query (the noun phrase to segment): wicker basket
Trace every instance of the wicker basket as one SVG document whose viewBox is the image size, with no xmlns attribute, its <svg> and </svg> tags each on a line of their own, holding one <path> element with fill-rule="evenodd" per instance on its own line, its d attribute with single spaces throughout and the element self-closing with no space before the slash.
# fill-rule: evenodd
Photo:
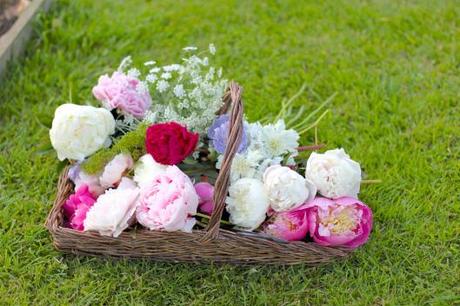
<svg viewBox="0 0 460 306">
<path fill-rule="evenodd" d="M 214 201 L 215 207 L 206 230 L 195 230 L 191 233 L 152 231 L 139 227 L 131 228 L 125 231 L 117 238 L 102 236 L 95 232 L 82 232 L 64 227 L 64 219 L 62 207 L 68 197 L 73 191 L 73 186 L 67 175 L 67 169 L 62 173 L 59 179 L 57 197 L 46 222 L 46 226 L 52 235 L 55 248 L 64 252 L 78 254 L 138 258 L 145 258 L 161 261 L 177 262 L 251 264 L 267 264 L 290 265 L 297 264 L 316 265 L 331 262 L 350 254 L 351 249 L 326 247 L 310 242 L 297 241 L 293 242 L 287 242 L 256 233 L 220 229 L 220 221 L 225 205 L 225 199 L 227 195 L 231 162 L 234 156 L 241 138 L 243 117 L 243 106 L 241 98 L 241 89 L 237 84 L 232 82 L 224 96 L 224 106 L 221 111 L 225 112 L 231 107 L 231 113 L 229 142 L 224 155 L 225 157 L 215 185 Z"/>
</svg>

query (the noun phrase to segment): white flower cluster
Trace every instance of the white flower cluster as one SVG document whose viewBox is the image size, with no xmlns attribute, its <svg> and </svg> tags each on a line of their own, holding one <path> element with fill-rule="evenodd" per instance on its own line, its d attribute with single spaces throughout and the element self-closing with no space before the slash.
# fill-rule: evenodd
<svg viewBox="0 0 460 306">
<path fill-rule="evenodd" d="M 241 178 L 251 178 L 262 179 L 263 174 L 266 169 L 271 166 L 280 164 L 287 157 L 286 165 L 293 163 L 293 157 L 298 154 L 297 147 L 299 146 L 298 142 L 299 136 L 295 130 L 291 129 L 287 129 L 283 120 L 280 120 L 273 124 L 263 125 L 258 122 L 247 124 L 247 134 L 249 143 L 249 147 L 245 152 L 236 154 L 232 162 L 230 178 L 231 182 L 234 182 Z M 217 164 L 215 168 L 220 169 L 223 159 L 223 155 L 219 155 Z"/>
<path fill-rule="evenodd" d="M 195 47 L 187 47 L 182 50 L 187 52 L 191 52 L 191 55 L 183 59 L 183 64 L 173 64 L 165 66 L 158 66 L 155 61 L 144 62 L 144 66 L 149 69 L 140 87 L 150 89 L 150 93 L 152 97 L 152 106 L 146 115 L 144 120 L 151 123 L 174 121 L 184 124 L 188 129 L 201 134 L 205 133 L 207 129 L 215 118 L 215 114 L 222 105 L 222 97 L 228 80 L 222 79 L 222 69 L 217 69 L 209 64 L 209 57 L 201 57 L 193 53 L 198 49 Z M 135 68 L 129 68 L 131 61 L 129 57 L 122 62 L 119 69 L 127 70 L 127 74 L 140 78 L 141 74 L 139 70 Z M 214 55 L 216 51 L 215 47 L 212 43 L 209 47 L 209 54 Z"/>
</svg>

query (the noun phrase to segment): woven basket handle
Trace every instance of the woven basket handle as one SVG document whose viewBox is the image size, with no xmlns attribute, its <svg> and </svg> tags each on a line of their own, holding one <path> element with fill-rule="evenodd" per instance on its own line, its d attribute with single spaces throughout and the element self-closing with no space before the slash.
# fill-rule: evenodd
<svg viewBox="0 0 460 306">
<path fill-rule="evenodd" d="M 229 133 L 227 141 L 227 145 L 224 154 L 222 165 L 214 187 L 214 197 L 213 195 L 214 208 L 208 225 L 206 229 L 207 233 L 203 236 L 202 241 L 206 242 L 216 238 L 219 233 L 220 222 L 225 206 L 225 201 L 228 193 L 230 172 L 231 164 L 241 142 L 243 129 L 243 105 L 241 97 L 242 88 L 236 83 L 232 81 L 230 84 L 224 97 L 224 106 L 222 110 L 225 112 L 230 105 L 231 107 Z"/>
</svg>

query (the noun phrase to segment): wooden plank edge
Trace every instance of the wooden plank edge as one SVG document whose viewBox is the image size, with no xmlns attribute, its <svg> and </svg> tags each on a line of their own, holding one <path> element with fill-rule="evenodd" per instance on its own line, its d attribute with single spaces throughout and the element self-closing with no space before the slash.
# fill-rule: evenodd
<svg viewBox="0 0 460 306">
<path fill-rule="evenodd" d="M 23 52 L 27 42 L 29 39 L 32 32 L 32 23 L 39 10 L 48 11 L 51 4 L 52 0 L 33 0 L 27 8 L 22 13 L 10 29 L 4 35 L 0 37 L 0 77 L 1 79 L 6 70 L 8 62 L 13 59 L 18 58 Z"/>
</svg>

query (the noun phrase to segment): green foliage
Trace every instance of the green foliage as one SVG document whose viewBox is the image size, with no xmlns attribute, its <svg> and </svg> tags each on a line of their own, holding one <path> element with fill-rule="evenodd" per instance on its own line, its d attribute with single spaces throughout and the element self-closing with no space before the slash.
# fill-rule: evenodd
<svg viewBox="0 0 460 306">
<path fill-rule="evenodd" d="M 119 139 L 109 148 L 100 150 L 93 155 L 86 161 L 82 164 L 82 169 L 86 172 L 90 174 L 95 174 L 103 170 L 104 166 L 116 155 L 120 153 L 130 153 L 134 160 L 138 160 L 145 152 L 145 140 L 146 130 L 148 126 L 147 124 L 140 124 L 136 130 L 128 132 Z"/>
<path fill-rule="evenodd" d="M 459 34 L 460 7 L 456 1 L 356 1 L 205 1 L 171 1 L 54 0 L 51 13 L 41 18 L 24 59 L 10 65 L 7 75 L 0 82 L 0 305 L 7 305 L 279 305 L 454 305 L 459 303 L 460 248 L 459 241 L 460 127 L 457 120 L 460 113 Z M 91 90 L 100 74 L 112 72 L 124 56 L 131 54 L 138 63 L 155 57 L 165 63 L 176 62 L 181 48 L 193 44 L 204 49 L 212 41 L 218 49 L 215 65 L 224 67 L 224 77 L 240 82 L 244 89 L 245 111 L 250 121 L 277 115 L 283 99 L 292 97 L 305 82 L 309 87 L 294 102 L 294 106 L 304 106 L 310 113 L 335 92 L 335 97 L 327 107 L 331 111 L 319 124 L 319 143 L 327 143 L 327 148 L 344 147 L 351 156 L 362 164 L 368 179 L 381 179 L 384 183 L 363 186 L 360 196 L 374 211 L 374 227 L 370 241 L 349 259 L 321 267 L 244 267 L 157 263 L 145 260 L 117 260 L 64 255 L 54 250 L 50 236 L 43 224 L 55 197 L 58 161 L 50 154 L 32 154 L 48 137 L 48 129 L 42 122 L 50 122 L 56 106 L 71 100 L 75 103 L 98 103 L 91 97 Z M 313 128 L 304 135 L 302 144 L 313 144 Z"/>
</svg>

